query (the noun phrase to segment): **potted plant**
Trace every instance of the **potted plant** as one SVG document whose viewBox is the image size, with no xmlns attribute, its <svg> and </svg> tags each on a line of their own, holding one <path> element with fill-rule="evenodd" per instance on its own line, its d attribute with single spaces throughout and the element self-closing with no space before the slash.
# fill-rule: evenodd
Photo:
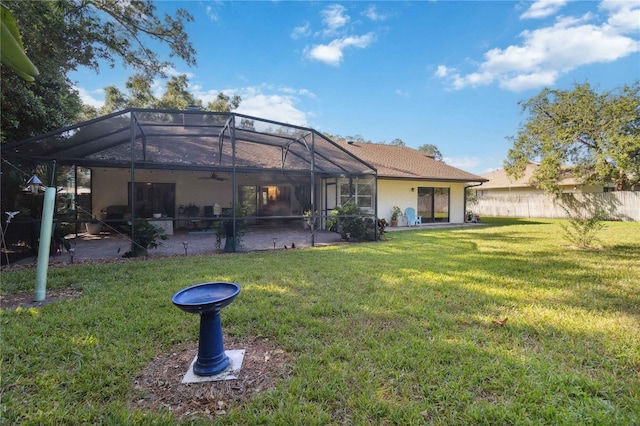
<svg viewBox="0 0 640 426">
<path fill-rule="evenodd" d="M 315 216 L 317 217 L 319 213 L 318 211 L 315 211 L 315 213 L 310 210 L 306 210 L 303 214 L 304 220 L 303 225 L 304 229 L 314 228 L 315 220 Z"/>
<path fill-rule="evenodd" d="M 402 210 L 397 206 L 393 206 L 391 210 L 391 226 L 395 228 L 398 224 L 398 217 L 401 213 L 402 215 Z"/>
<path fill-rule="evenodd" d="M 101 232 L 103 227 L 103 223 L 98 220 L 97 218 L 93 217 L 90 222 L 86 223 L 87 232 L 91 235 L 99 235 Z"/>
<path fill-rule="evenodd" d="M 136 219 L 134 223 L 134 232 L 131 250 L 125 253 L 122 257 L 130 257 L 147 256 L 148 250 L 150 248 L 156 248 L 162 243 L 157 241 L 158 238 L 162 240 L 167 240 L 168 236 L 165 234 L 164 229 L 149 222 L 143 219 Z"/>
</svg>

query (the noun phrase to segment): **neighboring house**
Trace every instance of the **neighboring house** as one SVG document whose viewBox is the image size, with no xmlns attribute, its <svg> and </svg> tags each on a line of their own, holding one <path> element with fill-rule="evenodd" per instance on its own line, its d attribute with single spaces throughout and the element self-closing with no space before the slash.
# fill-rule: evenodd
<svg viewBox="0 0 640 426">
<path fill-rule="evenodd" d="M 483 216 L 506 217 L 549 218 L 570 218 L 569 213 L 563 203 L 559 202 L 553 195 L 546 193 L 536 185 L 534 175 L 539 165 L 534 163 L 528 163 L 523 176 L 519 179 L 512 179 L 501 169 L 482 175 L 488 182 L 475 189 L 477 195 L 473 210 Z M 613 185 L 585 185 L 573 177 L 572 168 L 568 166 L 563 168 L 559 184 L 563 194 L 571 194 L 578 200 L 598 200 L 604 205 L 616 208 L 617 212 L 611 212 L 611 217 L 638 220 L 637 195 L 631 192 L 621 191 L 614 191 Z"/>
<path fill-rule="evenodd" d="M 378 216 L 390 220 L 392 206 L 398 206 L 404 212 L 407 207 L 415 208 L 423 223 L 439 222 L 460 223 L 465 222 L 466 201 L 464 189 L 484 183 L 487 179 L 450 166 L 420 151 L 404 146 L 354 142 L 340 142 L 338 143 L 359 158 L 377 169 L 377 182 Z"/>
<path fill-rule="evenodd" d="M 543 190 L 537 187 L 534 177 L 535 170 L 540 166 L 535 163 L 529 163 L 526 167 L 523 176 L 518 179 L 514 179 L 508 176 L 505 170 L 501 169 L 480 175 L 489 181 L 476 189 L 477 198 L 516 195 L 544 194 Z M 562 192 L 569 193 L 598 193 L 613 191 L 613 185 L 606 186 L 602 185 L 585 185 L 573 177 L 570 166 L 562 168 L 562 178 L 559 183 Z"/>
</svg>

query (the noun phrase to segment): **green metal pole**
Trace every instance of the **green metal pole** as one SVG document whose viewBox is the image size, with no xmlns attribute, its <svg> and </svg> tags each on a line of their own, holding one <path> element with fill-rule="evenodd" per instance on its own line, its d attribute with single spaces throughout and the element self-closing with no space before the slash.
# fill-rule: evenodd
<svg viewBox="0 0 640 426">
<path fill-rule="evenodd" d="M 53 215 L 55 202 L 56 188 L 52 187 L 46 187 L 44 197 L 42 219 L 41 224 L 39 246 L 37 265 L 36 287 L 34 301 L 43 301 L 46 297 L 46 283 L 50 252 L 51 239 L 53 224 Z"/>
</svg>

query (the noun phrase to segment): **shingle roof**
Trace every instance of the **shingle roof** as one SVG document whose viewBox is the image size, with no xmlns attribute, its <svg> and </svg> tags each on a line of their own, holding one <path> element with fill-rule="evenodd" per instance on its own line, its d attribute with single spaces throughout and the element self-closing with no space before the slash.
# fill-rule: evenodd
<svg viewBox="0 0 640 426">
<path fill-rule="evenodd" d="M 500 169 L 480 175 L 484 178 L 489 180 L 487 183 L 483 184 L 482 189 L 515 188 L 536 188 L 537 186 L 533 178 L 533 174 L 540 164 L 532 163 L 528 163 L 522 177 L 518 179 L 514 179 L 508 176 L 504 169 Z M 570 167 L 566 166 L 563 169 L 563 176 L 560 182 L 560 186 L 572 186 L 580 183 L 572 176 Z"/>
<path fill-rule="evenodd" d="M 397 178 L 448 181 L 477 182 L 485 182 L 485 178 L 469 173 L 436 160 L 422 152 L 405 146 L 389 145 L 382 144 L 336 141 L 341 146 L 359 158 L 375 167 L 379 178 Z"/>
</svg>

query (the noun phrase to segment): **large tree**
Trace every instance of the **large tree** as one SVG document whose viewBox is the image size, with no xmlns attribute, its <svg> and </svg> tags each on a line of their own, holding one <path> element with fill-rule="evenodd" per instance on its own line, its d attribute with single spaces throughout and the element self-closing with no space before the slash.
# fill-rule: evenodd
<svg viewBox="0 0 640 426">
<path fill-rule="evenodd" d="M 432 157 L 436 160 L 439 161 L 443 161 L 443 156 L 439 149 L 435 145 L 431 144 L 423 144 L 417 148 L 419 151 L 423 152 L 427 155 Z"/>
<path fill-rule="evenodd" d="M 541 163 L 533 178 L 545 192 L 560 194 L 559 182 L 563 165 L 573 166 L 574 177 L 586 183 L 613 183 L 617 190 L 625 190 L 640 182 L 640 81 L 627 85 L 616 91 L 596 93 L 589 84 L 576 84 L 573 90 L 568 91 L 545 89 L 535 97 L 520 103 L 523 112 L 528 114 L 527 120 L 521 125 L 516 136 L 511 138 L 513 145 L 505 162 L 505 169 L 510 176 L 517 178 L 521 177 L 528 162 L 532 161 Z"/>
<path fill-rule="evenodd" d="M 195 53 L 185 30 L 185 24 L 193 20 L 192 16 L 183 9 L 176 10 L 175 16 L 158 16 L 152 0 L 139 0 L 126 2 L 89 0 L 60 0 L 56 1 L 3 1 L 3 5 L 11 11 L 22 36 L 25 52 L 40 72 L 33 83 L 26 82 L 8 67 L 2 64 L 0 85 L 2 106 L 1 129 L 2 142 L 22 139 L 70 124 L 76 120 L 83 107 L 78 94 L 67 76 L 69 72 L 84 66 L 99 71 L 101 61 L 113 66 L 118 60 L 149 79 L 155 76 L 164 75 L 164 70 L 172 63 L 147 47 L 150 42 L 160 42 L 170 47 L 170 58 L 179 57 L 189 65 L 195 65 Z"/>
<path fill-rule="evenodd" d="M 115 86 L 106 86 L 105 91 L 105 104 L 98 110 L 84 110 L 85 114 L 94 114 L 92 118 L 100 115 L 104 115 L 127 108 L 158 108 L 184 110 L 191 107 L 203 108 L 203 101 L 195 97 L 189 90 L 189 81 L 186 75 L 173 76 L 167 81 L 164 93 L 157 99 L 151 90 L 151 85 L 148 79 L 141 75 L 134 75 L 127 80 L 125 93 Z M 229 112 L 239 107 L 242 98 L 238 95 L 231 97 L 220 92 L 214 101 L 207 103 L 206 110 L 220 112 Z"/>
<path fill-rule="evenodd" d="M 400 146 L 406 146 L 405 142 L 402 139 L 398 138 L 394 138 L 389 144 L 389 145 Z"/>
</svg>

